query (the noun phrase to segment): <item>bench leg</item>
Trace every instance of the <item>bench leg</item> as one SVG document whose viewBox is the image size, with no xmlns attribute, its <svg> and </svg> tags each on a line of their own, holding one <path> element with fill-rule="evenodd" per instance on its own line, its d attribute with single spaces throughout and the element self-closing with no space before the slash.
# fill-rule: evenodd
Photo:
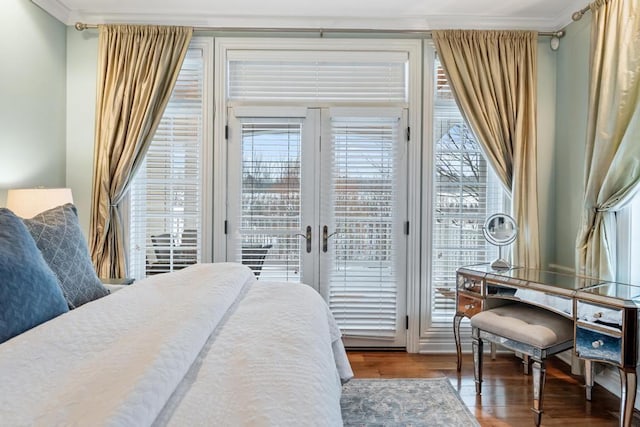
<svg viewBox="0 0 640 427">
<path fill-rule="evenodd" d="M 483 341 L 478 337 L 474 335 L 472 338 L 473 355 L 474 369 L 474 373 L 476 389 L 476 394 L 481 394 L 482 372 L 483 345 Z"/>
<path fill-rule="evenodd" d="M 533 387 L 533 405 L 532 410 L 534 413 L 534 422 L 536 426 L 539 426 L 541 422 L 543 399 L 543 390 L 545 382 L 546 370 L 544 361 L 534 360 L 532 365 Z"/>
<path fill-rule="evenodd" d="M 525 354 L 523 354 L 523 359 L 522 357 L 523 363 L 523 369 L 524 375 L 529 375 L 529 362 L 530 364 L 529 356 Z"/>
</svg>

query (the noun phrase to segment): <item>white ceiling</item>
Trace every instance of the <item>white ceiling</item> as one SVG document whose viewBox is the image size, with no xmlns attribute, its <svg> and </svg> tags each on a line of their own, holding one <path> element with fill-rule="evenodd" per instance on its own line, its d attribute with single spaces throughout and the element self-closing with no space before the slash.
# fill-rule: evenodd
<svg viewBox="0 0 640 427">
<path fill-rule="evenodd" d="M 80 22 L 91 24 L 106 23 L 149 23 L 199 26 L 204 27 L 264 28 L 383 29 L 425 30 L 451 28 L 472 29 L 530 29 L 542 31 L 557 31 L 571 22 L 571 14 L 587 5 L 590 0 L 31 0 L 65 24 L 70 25 Z"/>
</svg>

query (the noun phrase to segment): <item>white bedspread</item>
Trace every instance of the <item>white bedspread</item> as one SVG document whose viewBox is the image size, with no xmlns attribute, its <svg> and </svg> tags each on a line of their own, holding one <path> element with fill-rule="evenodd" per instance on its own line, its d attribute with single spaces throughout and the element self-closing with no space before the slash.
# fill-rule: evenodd
<svg viewBox="0 0 640 427">
<path fill-rule="evenodd" d="M 294 420 L 325 419 L 324 425 L 340 424 L 338 359 L 341 365 L 341 376 L 346 379 L 351 373 L 333 321 L 320 297 L 305 285 L 258 283 L 248 268 L 238 264 L 198 264 L 172 274 L 154 276 L 54 319 L 0 345 L 0 426 L 38 425 L 145 426 L 153 423 L 183 425 L 292 425 Z M 276 318 L 268 312 L 274 309 Z"/>
</svg>

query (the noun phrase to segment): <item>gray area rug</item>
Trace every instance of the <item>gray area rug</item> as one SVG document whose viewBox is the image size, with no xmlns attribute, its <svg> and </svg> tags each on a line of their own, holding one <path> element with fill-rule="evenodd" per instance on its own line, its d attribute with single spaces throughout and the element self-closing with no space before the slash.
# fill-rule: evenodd
<svg viewBox="0 0 640 427">
<path fill-rule="evenodd" d="M 435 379 L 352 379 L 343 386 L 341 402 L 343 420 L 345 426 L 415 426 L 444 427 L 464 427 L 481 426 L 464 404 L 456 391 L 445 377 Z"/>
</svg>

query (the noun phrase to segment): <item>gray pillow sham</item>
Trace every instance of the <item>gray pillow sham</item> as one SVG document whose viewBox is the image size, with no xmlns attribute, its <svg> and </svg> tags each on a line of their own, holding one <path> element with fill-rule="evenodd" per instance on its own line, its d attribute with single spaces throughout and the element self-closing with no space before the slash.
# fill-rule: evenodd
<svg viewBox="0 0 640 427">
<path fill-rule="evenodd" d="M 109 290 L 105 287 L 97 276 L 90 258 L 89 251 L 80 227 L 75 206 L 70 203 L 51 209 L 39 214 L 32 218 L 23 220 L 46 261 L 56 275 L 66 300 L 70 308 L 76 308 L 86 303 L 109 294 Z"/>
</svg>

